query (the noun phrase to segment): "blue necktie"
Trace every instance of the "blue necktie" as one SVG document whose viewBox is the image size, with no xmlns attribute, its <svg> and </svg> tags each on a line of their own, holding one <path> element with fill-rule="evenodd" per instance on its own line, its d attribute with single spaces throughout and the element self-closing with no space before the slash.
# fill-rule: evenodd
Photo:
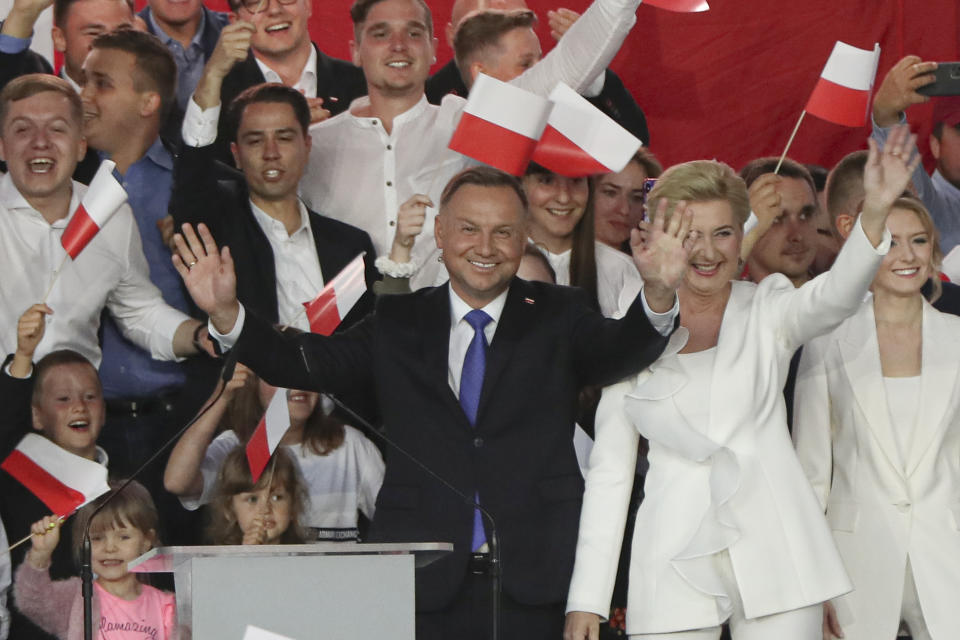
<svg viewBox="0 0 960 640">
<path fill-rule="evenodd" d="M 485 370 L 487 342 L 483 329 L 493 319 L 482 310 L 475 309 L 466 314 L 465 319 L 474 330 L 474 336 L 468 348 L 464 358 L 460 382 L 459 397 L 460 403 L 471 425 L 475 426 Z M 486 542 L 481 513 L 475 509 L 473 527 L 472 550 L 477 550 Z M 479 498 L 476 494 L 475 499 L 479 502 Z"/>
</svg>

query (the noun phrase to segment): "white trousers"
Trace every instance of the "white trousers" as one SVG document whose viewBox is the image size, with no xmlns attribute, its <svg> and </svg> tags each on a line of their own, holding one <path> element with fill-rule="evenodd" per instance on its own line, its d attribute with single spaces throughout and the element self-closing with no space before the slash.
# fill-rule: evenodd
<svg viewBox="0 0 960 640">
<path fill-rule="evenodd" d="M 728 553 L 724 551 L 716 556 L 718 568 L 725 587 L 731 598 L 733 610 L 728 621 L 733 640 L 822 640 L 822 604 L 816 604 L 798 609 L 747 620 L 744 615 L 743 605 Z M 657 634 L 639 634 L 629 636 L 630 640 L 718 640 L 721 635 L 721 626 L 708 628 Z"/>
</svg>

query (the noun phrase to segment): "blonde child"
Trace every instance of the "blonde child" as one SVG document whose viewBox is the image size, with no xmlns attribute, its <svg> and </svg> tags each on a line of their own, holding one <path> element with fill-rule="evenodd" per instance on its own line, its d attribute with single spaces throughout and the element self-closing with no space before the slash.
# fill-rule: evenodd
<svg viewBox="0 0 960 640">
<path fill-rule="evenodd" d="M 90 525 L 91 563 L 95 576 L 93 602 L 94 637 L 115 640 L 138 640 L 145 638 L 168 640 L 177 638 L 174 595 L 141 583 L 137 575 L 128 571 L 127 564 L 158 544 L 158 514 L 150 495 L 140 483 L 132 482 L 94 517 Z M 32 524 L 32 546 L 25 561 L 16 571 L 14 582 L 14 599 L 17 607 L 38 626 L 62 640 L 81 640 L 83 636 L 83 608 L 80 579 L 76 577 L 57 581 L 51 580 L 49 573 L 52 555 L 60 540 L 60 521 L 53 515 Z M 116 486 L 112 491 L 79 511 L 73 525 L 74 552 L 79 560 L 84 528 L 95 509 L 117 491 Z"/>
<path fill-rule="evenodd" d="M 208 531 L 208 538 L 212 544 L 293 544 L 305 542 L 301 520 L 308 503 L 308 496 L 295 461 L 285 449 L 278 448 L 257 482 L 253 482 L 244 447 L 236 447 L 226 457 L 218 473 L 211 505 L 211 519 Z"/>
</svg>

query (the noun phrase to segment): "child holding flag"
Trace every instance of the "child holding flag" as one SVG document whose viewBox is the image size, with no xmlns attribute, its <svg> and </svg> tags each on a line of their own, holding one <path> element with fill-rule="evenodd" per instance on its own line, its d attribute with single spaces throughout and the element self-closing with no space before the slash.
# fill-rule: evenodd
<svg viewBox="0 0 960 640">
<path fill-rule="evenodd" d="M 150 495 L 142 485 L 134 481 L 93 517 L 90 527 L 92 568 L 96 576 L 94 584 L 93 619 L 99 624 L 97 635 L 122 640 L 149 637 L 158 640 L 168 640 L 177 638 L 175 595 L 141 583 L 137 575 L 128 571 L 127 564 L 158 544 L 159 516 Z M 60 541 L 61 520 L 49 515 L 33 525 L 32 547 L 25 562 L 17 569 L 14 584 L 14 594 L 17 606 L 26 616 L 46 631 L 63 640 L 80 640 L 83 636 L 83 608 L 80 579 L 76 577 L 57 581 L 51 580 L 49 569 L 54 551 Z M 78 558 L 84 528 L 97 507 L 115 493 L 115 489 L 79 511 L 73 525 L 74 552 Z"/>
</svg>

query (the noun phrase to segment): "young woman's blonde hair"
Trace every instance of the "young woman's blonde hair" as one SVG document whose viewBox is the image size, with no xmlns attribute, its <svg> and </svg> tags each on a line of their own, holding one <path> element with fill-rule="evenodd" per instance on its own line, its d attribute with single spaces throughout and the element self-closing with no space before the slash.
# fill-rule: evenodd
<svg viewBox="0 0 960 640">
<path fill-rule="evenodd" d="M 299 471 L 297 464 L 283 447 L 278 447 L 257 482 L 253 481 L 246 455 L 246 447 L 241 445 L 237 447 L 227 455 L 218 473 L 210 507 L 210 520 L 207 530 L 207 538 L 211 543 L 220 545 L 241 544 L 243 535 L 234 512 L 232 500 L 235 495 L 267 489 L 268 481 L 273 488 L 282 487 L 290 497 L 290 525 L 278 540 L 282 544 L 297 544 L 305 541 L 305 534 L 301 522 L 309 501 L 308 493 Z"/>
<path fill-rule="evenodd" d="M 657 212 L 660 200 L 667 199 L 667 219 L 671 215 L 678 201 L 699 202 L 718 200 L 727 202 L 731 207 L 735 220 L 742 229 L 750 214 L 749 196 L 744 181 L 727 164 L 713 160 L 698 160 L 672 166 L 662 174 L 649 194 L 646 205 L 647 217 L 651 217 Z"/>
</svg>

